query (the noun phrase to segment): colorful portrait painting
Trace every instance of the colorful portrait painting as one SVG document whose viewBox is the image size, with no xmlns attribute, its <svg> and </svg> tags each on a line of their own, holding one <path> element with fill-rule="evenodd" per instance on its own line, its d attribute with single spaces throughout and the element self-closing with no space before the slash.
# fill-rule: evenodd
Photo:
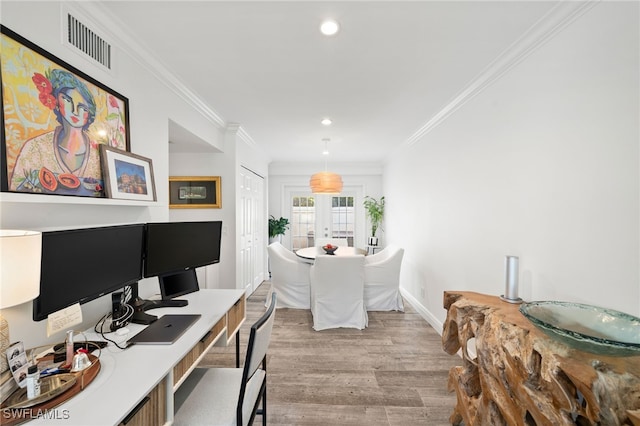
<svg viewBox="0 0 640 426">
<path fill-rule="evenodd" d="M 97 197 L 104 197 L 104 183 L 101 166 L 99 146 L 103 144 L 125 151 L 129 151 L 128 100 L 78 70 L 54 57 L 6 28 L 2 26 L 1 43 L 1 71 L 3 114 L 2 191 Z"/>
</svg>

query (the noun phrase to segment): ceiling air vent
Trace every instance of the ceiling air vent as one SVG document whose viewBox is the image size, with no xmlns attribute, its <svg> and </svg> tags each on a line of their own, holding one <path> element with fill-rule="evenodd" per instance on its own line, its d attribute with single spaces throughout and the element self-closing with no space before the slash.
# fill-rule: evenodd
<svg viewBox="0 0 640 426">
<path fill-rule="evenodd" d="M 69 13 L 67 16 L 67 42 L 78 49 L 111 71 L 111 45 L 89 28 Z"/>
</svg>

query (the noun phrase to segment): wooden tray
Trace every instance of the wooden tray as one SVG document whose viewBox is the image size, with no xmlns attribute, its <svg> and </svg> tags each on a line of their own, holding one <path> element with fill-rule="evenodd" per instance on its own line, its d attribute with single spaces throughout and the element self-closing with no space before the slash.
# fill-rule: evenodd
<svg viewBox="0 0 640 426">
<path fill-rule="evenodd" d="M 11 400 L 13 395 L 17 393 L 24 393 L 24 389 L 17 389 L 0 407 L 1 412 L 0 419 L 0 425 L 16 425 L 37 418 L 49 418 L 58 420 L 68 418 L 72 414 L 65 410 L 55 410 L 54 408 L 65 402 L 76 395 L 92 382 L 100 370 L 101 367 L 99 358 L 92 354 L 88 354 L 89 358 L 92 363 L 88 368 L 82 371 L 74 373 L 68 373 L 76 376 L 76 380 L 73 385 L 63 392 L 44 402 L 27 408 L 19 408 L 15 409 L 7 408 L 7 401 Z"/>
</svg>

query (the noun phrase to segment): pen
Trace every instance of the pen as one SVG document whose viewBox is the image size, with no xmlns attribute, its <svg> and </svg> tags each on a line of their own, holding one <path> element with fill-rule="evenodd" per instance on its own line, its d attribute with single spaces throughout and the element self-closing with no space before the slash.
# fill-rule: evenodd
<svg viewBox="0 0 640 426">
<path fill-rule="evenodd" d="M 65 368 L 55 367 L 51 367 L 53 368 L 48 368 L 41 371 L 40 373 L 40 377 L 52 376 L 53 375 L 70 372 L 70 370 Z"/>
</svg>

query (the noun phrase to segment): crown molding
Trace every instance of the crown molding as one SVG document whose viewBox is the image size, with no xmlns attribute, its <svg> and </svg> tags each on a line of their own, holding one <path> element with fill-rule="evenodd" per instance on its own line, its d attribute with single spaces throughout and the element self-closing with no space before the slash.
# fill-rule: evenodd
<svg viewBox="0 0 640 426">
<path fill-rule="evenodd" d="M 123 26 L 115 16 L 100 3 L 96 2 L 77 1 L 69 2 L 70 10 L 76 9 L 88 16 L 95 22 L 99 22 L 100 31 L 109 35 L 109 39 L 116 43 L 119 48 L 150 73 L 156 77 L 178 96 L 201 113 L 219 129 L 225 129 L 227 125 L 224 119 L 169 70 L 167 66 L 155 57 L 139 43 L 129 29 Z"/>
<path fill-rule="evenodd" d="M 232 122 L 228 122 L 226 126 L 225 131 L 228 135 L 233 135 L 235 136 L 240 130 L 240 124 L 238 123 Z"/>
<path fill-rule="evenodd" d="M 238 131 L 238 135 L 240 139 L 246 143 L 248 145 L 253 147 L 257 147 L 256 143 L 251 136 L 247 133 L 245 129 L 240 126 Z"/>
<path fill-rule="evenodd" d="M 236 136 L 239 139 L 245 143 L 250 146 L 256 147 L 257 145 L 255 141 L 251 137 L 241 126 L 239 123 L 231 122 L 227 122 L 225 130 L 227 134 Z"/>
<path fill-rule="evenodd" d="M 564 0 L 559 3 L 535 23 L 520 37 L 506 49 L 484 69 L 448 103 L 426 123 L 404 142 L 408 146 L 413 145 L 445 120 L 458 109 L 502 77 L 511 69 L 559 33 L 567 26 L 594 6 L 599 0 L 574 1 L 570 0 Z"/>
</svg>

